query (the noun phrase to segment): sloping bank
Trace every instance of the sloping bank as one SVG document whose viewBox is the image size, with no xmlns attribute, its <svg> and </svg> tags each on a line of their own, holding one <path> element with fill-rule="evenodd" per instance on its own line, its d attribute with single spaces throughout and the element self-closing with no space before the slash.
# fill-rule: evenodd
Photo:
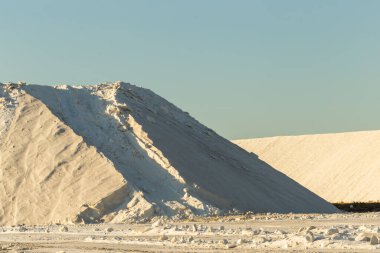
<svg viewBox="0 0 380 253">
<path fill-rule="evenodd" d="M 55 222 L 124 222 L 148 219 L 157 215 L 164 215 L 176 218 L 184 218 L 191 214 L 202 215 L 222 214 L 227 211 L 280 212 L 336 212 L 336 208 L 267 164 L 218 135 L 172 104 L 148 90 L 125 83 L 118 83 L 78 87 L 1 84 L 0 118 L 6 114 L 7 122 L 0 133 L 0 224 L 45 224 Z"/>
<path fill-rule="evenodd" d="M 343 202 L 347 203 L 360 202 L 380 202 L 380 131 L 364 131 L 362 132 L 352 132 L 332 134 L 324 134 L 293 136 L 287 136 L 233 141 L 238 145 L 250 152 L 255 153 L 261 159 L 315 193 L 332 203 L 336 203 Z"/>
</svg>

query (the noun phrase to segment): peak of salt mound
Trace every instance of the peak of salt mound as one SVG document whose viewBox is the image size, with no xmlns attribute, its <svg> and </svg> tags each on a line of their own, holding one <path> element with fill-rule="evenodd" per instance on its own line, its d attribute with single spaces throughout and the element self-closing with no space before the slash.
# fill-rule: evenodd
<svg viewBox="0 0 380 253">
<path fill-rule="evenodd" d="M 1 135 L 0 152 L 1 180 L 5 190 L 0 192 L 0 224 L 36 224 L 56 222 L 122 222 L 149 219 L 158 215 L 177 217 L 186 217 L 193 214 L 202 215 L 212 215 L 231 210 L 262 212 L 336 212 L 336 208 L 250 154 L 215 133 L 172 104 L 148 90 L 125 83 L 119 82 L 94 86 L 48 86 L 28 85 L 12 88 L 12 91 L 2 88 L 1 98 L 13 99 L 14 106 L 10 118 L 10 122 Z M 5 113 L 0 110 L 0 118 Z M 20 95 L 9 94 L 15 91 Z"/>
</svg>

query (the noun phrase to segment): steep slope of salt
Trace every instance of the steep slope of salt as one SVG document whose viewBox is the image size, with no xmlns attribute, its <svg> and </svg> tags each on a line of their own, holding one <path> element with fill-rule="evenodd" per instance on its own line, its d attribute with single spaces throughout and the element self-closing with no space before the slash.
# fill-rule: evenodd
<svg viewBox="0 0 380 253">
<path fill-rule="evenodd" d="M 198 213 L 210 213 L 216 209 L 186 194 L 186 186 L 180 176 L 174 176 L 169 172 L 174 170 L 168 169 L 166 164 L 158 158 L 151 157 L 154 151 L 149 152 L 153 147 L 147 148 L 141 144 L 132 131 L 125 129 L 112 114 L 115 107 L 112 102 L 108 102 L 96 93 L 103 91 L 114 93 L 116 90 L 113 86 L 95 87 L 84 87 L 80 88 L 64 87 L 60 89 L 44 86 L 28 86 L 24 89 L 30 94 L 44 102 L 60 119 L 70 126 L 78 135 L 83 136 L 86 142 L 94 147 L 112 161 L 118 171 L 123 175 L 126 180 L 140 189 L 146 199 L 151 203 L 155 203 L 155 213 L 164 215 L 187 215 L 194 211 Z M 107 217 L 107 219 L 116 222 L 122 222 L 126 219 L 130 219 L 129 210 L 127 207 L 128 202 L 124 202 L 124 207 L 121 202 L 119 210 L 115 217 Z"/>
<path fill-rule="evenodd" d="M 116 171 L 111 163 L 97 152 L 95 148 L 88 146 L 81 137 L 77 135 L 68 127 L 60 121 L 50 112 L 46 106 L 36 99 L 28 95 L 19 97 L 13 121 L 0 146 L 0 224 L 43 224 L 55 222 L 66 222 L 77 219 L 76 214 L 88 209 L 85 204 L 94 206 L 107 197 L 117 198 L 114 192 L 123 192 L 123 195 L 127 195 L 127 185 L 121 174 Z M 102 203 L 112 205 L 113 203 Z"/>
<path fill-rule="evenodd" d="M 94 146 L 114 163 L 115 167 L 122 173 L 126 180 L 131 182 L 144 192 L 144 197 L 157 205 L 164 213 L 176 208 L 188 208 L 208 212 L 214 207 L 225 209 L 235 208 L 244 211 L 250 210 L 258 212 L 315 212 L 324 211 L 329 212 L 337 210 L 315 195 L 253 156 L 242 150 L 216 134 L 170 103 L 148 90 L 124 83 L 77 88 L 69 87 L 58 89 L 45 86 L 25 86 L 25 91 L 43 102 L 62 120 L 68 125 L 89 144 Z"/>
<path fill-rule="evenodd" d="M 289 136 L 233 141 L 238 145 L 250 152 L 254 152 L 264 161 L 325 199 L 331 202 L 357 202 L 380 201 L 380 158 L 379 154 L 380 148 L 380 131 L 367 131 L 365 132 L 355 132 L 332 134 L 327 134 L 296 136 Z"/>
<path fill-rule="evenodd" d="M 63 86 L 56 87 L 32 85 L 2 89 L 1 97 L 11 101 L 13 113 L 7 116 L 11 123 L 4 128 L 0 145 L 0 181 L 3 189 L 0 193 L 0 224 L 65 222 L 123 222 L 131 220 L 141 220 L 158 215 L 185 217 L 191 214 L 208 215 L 230 210 L 262 212 L 334 212 L 338 210 L 319 197 L 258 159 L 202 125 L 187 114 L 152 92 L 126 83 L 116 83 L 94 86 L 77 87 Z"/>
</svg>

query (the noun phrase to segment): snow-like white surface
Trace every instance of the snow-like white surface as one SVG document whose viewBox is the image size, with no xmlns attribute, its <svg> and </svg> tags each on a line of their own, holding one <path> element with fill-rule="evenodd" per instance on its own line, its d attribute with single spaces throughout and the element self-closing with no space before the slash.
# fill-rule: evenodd
<svg viewBox="0 0 380 253">
<path fill-rule="evenodd" d="M 12 252 L 24 248 L 28 248 L 28 253 L 37 252 L 56 253 L 58 249 L 67 252 L 141 252 L 223 252 L 228 249 L 233 252 L 354 252 L 378 252 L 380 248 L 380 213 L 369 213 L 313 214 L 275 214 L 231 216 L 204 218 L 197 217 L 196 221 L 179 222 L 168 219 L 157 219 L 151 222 L 142 224 L 113 224 L 67 225 L 26 226 L 0 227 L 0 240 L 3 250 Z"/>
<path fill-rule="evenodd" d="M 118 83 L 79 87 L 63 86 L 58 87 L 30 85 L 15 88 L 23 95 L 17 97 L 18 105 L 13 112 L 12 122 L 7 128 L 4 141 L 0 145 L 0 181 L 4 182 L 5 191 L 0 192 L 1 223 L 44 223 L 69 220 L 89 222 L 123 222 L 133 219 L 144 219 L 159 215 L 186 217 L 191 214 L 210 215 L 234 209 L 241 211 L 268 212 L 336 212 L 335 208 L 314 194 L 261 161 L 215 133 L 172 104 L 148 90 L 125 83 Z M 8 96 L 6 91 L 1 97 Z"/>
<path fill-rule="evenodd" d="M 341 202 L 359 202 L 380 201 L 380 131 L 364 131 L 362 132 L 353 132 L 333 134 L 323 134 L 296 136 L 289 136 L 241 140 L 233 141 L 238 145 L 250 152 L 257 154 L 260 158 L 275 168 L 330 202 L 336 203 Z"/>
<path fill-rule="evenodd" d="M 17 104 L 16 98 L 20 95 L 18 91 L 19 90 L 10 90 L 11 86 L 9 85 L 1 84 L 0 82 L 0 143 L 2 138 L 3 138 L 5 133 L 8 129 L 13 117 L 15 108 Z"/>
</svg>

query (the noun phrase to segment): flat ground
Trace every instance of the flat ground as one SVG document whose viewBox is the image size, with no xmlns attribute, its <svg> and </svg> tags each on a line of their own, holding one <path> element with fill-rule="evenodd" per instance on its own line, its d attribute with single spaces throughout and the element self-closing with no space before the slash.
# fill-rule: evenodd
<svg viewBox="0 0 380 253">
<path fill-rule="evenodd" d="M 190 221 L 173 221 L 161 219 L 154 222 L 142 224 L 107 224 L 85 225 L 68 225 L 0 227 L 0 252 L 156 252 L 188 252 L 243 251 L 274 252 L 284 251 L 301 252 L 336 252 L 353 251 L 357 252 L 380 251 L 380 244 L 373 244 L 380 235 L 380 212 L 376 213 L 348 213 L 327 215 L 323 214 L 289 214 L 285 215 L 275 214 L 235 216 L 208 218 L 195 218 Z M 372 246 L 369 239 L 372 238 Z"/>
</svg>

